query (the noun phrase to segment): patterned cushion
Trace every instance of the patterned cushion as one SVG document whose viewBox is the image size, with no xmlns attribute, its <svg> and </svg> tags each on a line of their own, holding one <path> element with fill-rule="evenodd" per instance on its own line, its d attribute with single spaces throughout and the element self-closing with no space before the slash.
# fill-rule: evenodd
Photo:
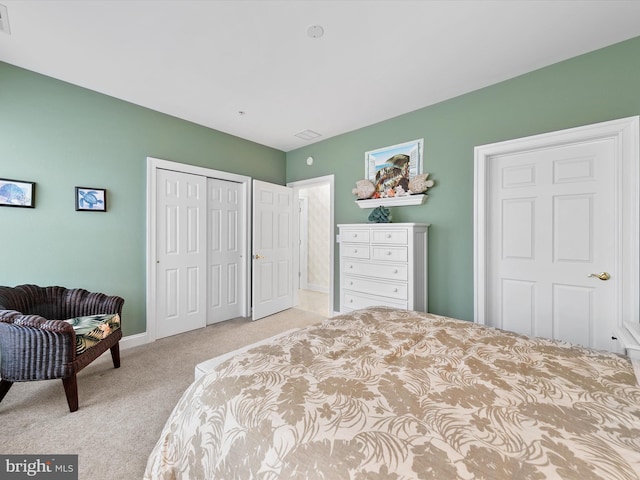
<svg viewBox="0 0 640 480">
<path fill-rule="evenodd" d="M 120 328 L 120 318 L 118 314 L 100 314 L 98 315 L 83 316 L 65 320 L 66 322 L 71 324 L 76 334 L 76 353 L 79 355 L 105 338 L 114 331 Z"/>
</svg>

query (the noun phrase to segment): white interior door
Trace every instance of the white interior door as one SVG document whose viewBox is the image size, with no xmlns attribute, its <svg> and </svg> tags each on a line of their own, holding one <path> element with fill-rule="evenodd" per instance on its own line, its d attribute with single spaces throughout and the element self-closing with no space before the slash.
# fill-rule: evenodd
<svg viewBox="0 0 640 480">
<path fill-rule="evenodd" d="M 156 325 L 158 338 L 169 336 L 206 326 L 206 245 L 207 241 L 206 222 L 206 177 L 159 169 L 157 169 L 157 248 L 156 282 L 157 286 L 156 309 L 157 321 Z"/>
<path fill-rule="evenodd" d="M 293 189 L 279 185 L 253 180 L 253 236 L 252 303 L 253 307 L 252 318 L 256 320 L 289 308 L 293 307 L 293 237 Z"/>
<path fill-rule="evenodd" d="M 208 218 L 207 227 L 208 231 L 207 282 L 208 296 L 207 325 L 242 316 L 243 312 L 243 290 L 246 283 L 246 278 L 243 267 L 243 243 L 245 222 L 242 189 L 242 184 L 223 180 L 207 178 L 208 206 L 207 210 Z"/>
<path fill-rule="evenodd" d="M 489 325 L 529 335 L 558 339 L 606 350 L 616 349 L 611 337 L 616 325 L 616 285 L 619 280 L 615 247 L 615 171 L 616 143 L 609 138 L 595 142 L 581 143 L 500 156 L 490 163 L 488 179 L 490 185 L 489 262 L 490 294 L 488 300 Z M 592 274 L 605 273 L 602 280 Z"/>
<path fill-rule="evenodd" d="M 598 348 L 640 356 L 640 302 L 639 168 L 640 118 L 637 116 L 476 147 L 474 185 L 474 317 L 476 322 L 514 330 L 527 334 L 556 338 Z"/>
</svg>

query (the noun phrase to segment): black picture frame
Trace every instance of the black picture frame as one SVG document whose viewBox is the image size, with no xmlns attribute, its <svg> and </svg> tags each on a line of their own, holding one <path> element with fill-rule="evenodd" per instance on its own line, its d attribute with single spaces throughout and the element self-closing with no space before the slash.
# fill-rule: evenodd
<svg viewBox="0 0 640 480">
<path fill-rule="evenodd" d="M 0 178 L 0 206 L 30 208 L 35 208 L 35 182 Z"/>
<path fill-rule="evenodd" d="M 107 190 L 103 188 L 85 187 L 75 186 L 75 210 L 78 211 L 101 212 L 107 212 Z"/>
</svg>

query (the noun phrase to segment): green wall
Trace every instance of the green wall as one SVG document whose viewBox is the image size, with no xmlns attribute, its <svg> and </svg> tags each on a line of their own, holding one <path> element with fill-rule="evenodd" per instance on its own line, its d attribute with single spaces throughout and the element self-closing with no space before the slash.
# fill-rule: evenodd
<svg viewBox="0 0 640 480">
<path fill-rule="evenodd" d="M 468 320 L 473 320 L 473 194 L 474 146 L 640 114 L 640 36 L 625 42 L 562 62 L 504 82 L 288 153 L 286 171 L 289 182 L 335 173 L 335 223 L 366 222 L 370 210 L 358 208 L 351 193 L 356 181 L 364 177 L 364 152 L 382 147 L 424 137 L 424 171 L 429 172 L 436 183 L 424 205 L 392 208 L 393 222 L 427 222 L 431 224 L 429 235 L 429 308 L 431 312 Z M 339 270 L 336 257 L 335 280 L 335 310 L 339 308 Z M 306 166 L 305 159 L 311 155 L 315 160 L 312 166 Z M 349 114 L 349 106 L 345 106 L 345 115 Z M 425 78 L 425 89 L 430 82 Z"/>
<path fill-rule="evenodd" d="M 235 173 L 279 184 L 336 173 L 336 223 L 365 222 L 370 210 L 358 209 L 350 192 L 357 180 L 363 178 L 365 151 L 424 137 L 425 145 L 424 166 L 436 182 L 425 205 L 393 208 L 394 222 L 430 222 L 429 299 L 431 312 L 471 320 L 473 316 L 473 146 L 640 114 L 640 37 L 477 91 L 288 153 L 272 149 L 0 62 L 0 177 L 36 182 L 36 209 L 0 207 L 0 285 L 30 284 L 77 286 L 125 297 L 124 334 L 129 335 L 145 331 L 146 156 L 150 156 Z M 108 188 L 108 213 L 74 212 L 74 186 Z M 336 302 L 333 308 L 339 309 L 339 270 L 335 265 Z M 310 154 L 316 159 L 311 167 L 304 162 Z"/>
<path fill-rule="evenodd" d="M 37 74 L 0 62 L 0 177 L 36 182 L 36 209 L 0 207 L 0 286 L 30 283 L 83 288 L 124 296 L 123 327 L 125 335 L 143 332 L 145 328 L 146 240 L 146 160 L 148 156 L 235 173 L 274 183 L 285 184 L 285 153 L 273 149 Z M 74 186 L 107 188 L 108 213 L 75 212 Z"/>
</svg>

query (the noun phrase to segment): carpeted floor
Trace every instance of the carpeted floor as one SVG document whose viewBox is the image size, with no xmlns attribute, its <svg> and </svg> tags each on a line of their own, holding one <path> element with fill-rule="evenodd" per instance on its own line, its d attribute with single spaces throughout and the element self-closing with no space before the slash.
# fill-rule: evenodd
<svg viewBox="0 0 640 480">
<path fill-rule="evenodd" d="M 20 383 L 15 384 L 0 405 L 0 454 L 78 454 L 80 480 L 133 480 L 142 478 L 148 455 L 154 446 L 167 418 L 183 392 L 193 380 L 194 368 L 197 363 L 295 327 L 302 327 L 321 322 L 326 318 L 314 313 L 297 309 L 291 309 L 254 322 L 241 318 L 213 325 L 206 328 L 159 340 L 153 343 L 121 351 L 121 369 L 114 369 L 108 352 L 83 370 L 78 376 L 79 392 L 79 411 L 69 413 L 61 380 Z"/>
</svg>

